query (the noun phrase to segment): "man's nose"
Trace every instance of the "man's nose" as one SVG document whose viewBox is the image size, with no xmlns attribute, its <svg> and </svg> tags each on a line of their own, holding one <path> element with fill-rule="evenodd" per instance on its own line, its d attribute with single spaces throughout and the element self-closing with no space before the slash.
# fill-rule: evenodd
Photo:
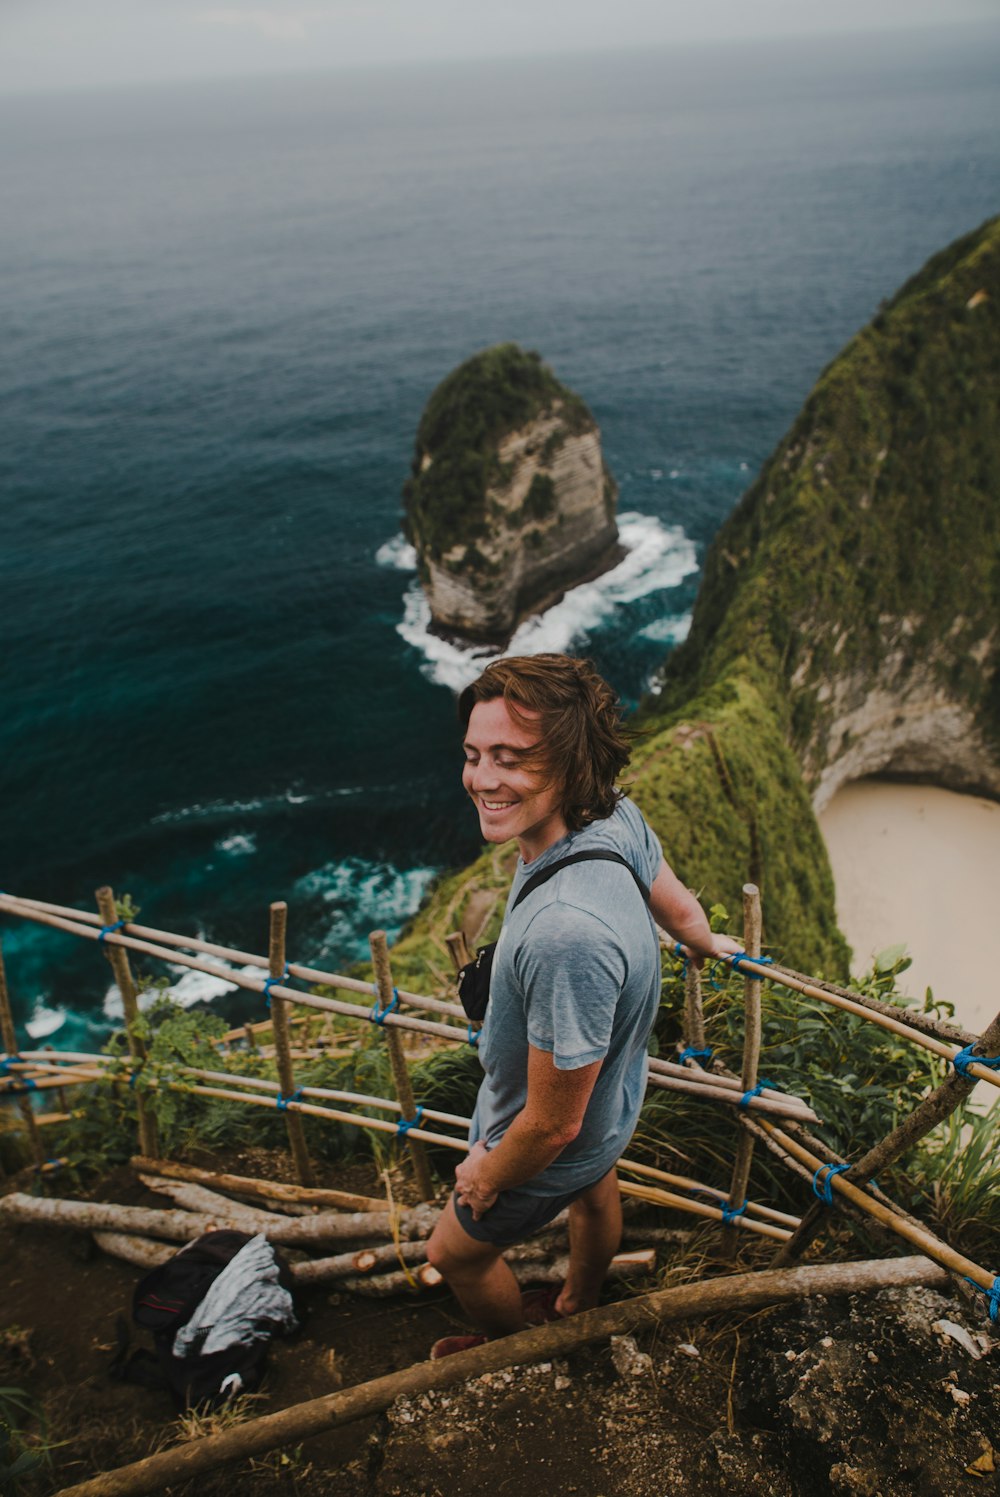
<svg viewBox="0 0 1000 1497">
<path fill-rule="evenodd" d="M 495 767 L 482 757 L 474 767 L 472 778 L 472 786 L 474 790 L 479 791 L 496 787 L 497 777 Z"/>
</svg>

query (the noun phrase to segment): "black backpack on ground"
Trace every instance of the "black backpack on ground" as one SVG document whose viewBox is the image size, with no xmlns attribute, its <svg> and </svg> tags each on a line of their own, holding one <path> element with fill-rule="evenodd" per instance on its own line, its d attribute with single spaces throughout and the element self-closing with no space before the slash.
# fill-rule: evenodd
<svg viewBox="0 0 1000 1497">
<path fill-rule="evenodd" d="M 110 1371 L 113 1378 L 171 1393 L 178 1409 L 223 1403 L 235 1392 L 253 1392 L 261 1385 L 267 1365 L 267 1341 L 257 1340 L 248 1345 L 233 1344 L 218 1353 L 175 1356 L 172 1349 L 177 1330 L 190 1319 L 219 1274 L 251 1239 L 251 1234 L 222 1229 L 202 1235 L 141 1279 L 133 1292 L 132 1315 L 134 1325 L 151 1333 L 155 1350 L 140 1348 L 130 1352 L 130 1333 L 124 1318 L 118 1318 L 119 1350 Z M 275 1254 L 279 1267 L 279 1282 L 291 1293 L 294 1283 L 280 1254 Z"/>
</svg>

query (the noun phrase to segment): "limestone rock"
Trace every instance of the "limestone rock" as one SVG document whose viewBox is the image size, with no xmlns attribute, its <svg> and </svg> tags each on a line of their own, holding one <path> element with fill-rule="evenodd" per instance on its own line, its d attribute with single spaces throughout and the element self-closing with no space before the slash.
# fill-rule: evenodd
<svg viewBox="0 0 1000 1497">
<path fill-rule="evenodd" d="M 598 427 L 581 399 L 556 380 L 537 355 L 505 343 L 478 354 L 450 374 L 432 395 L 418 430 L 411 477 L 404 489 L 406 534 L 417 550 L 420 575 L 436 627 L 443 633 L 503 646 L 522 618 L 557 602 L 566 589 L 610 567 L 620 556 L 615 511 L 617 489 L 603 462 Z"/>
</svg>

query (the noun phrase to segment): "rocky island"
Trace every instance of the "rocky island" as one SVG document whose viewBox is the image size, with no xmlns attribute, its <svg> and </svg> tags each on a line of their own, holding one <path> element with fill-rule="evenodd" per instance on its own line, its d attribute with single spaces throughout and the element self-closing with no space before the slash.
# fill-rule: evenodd
<svg viewBox="0 0 1000 1497">
<path fill-rule="evenodd" d="M 439 633 L 503 647 L 523 618 L 556 602 L 568 588 L 602 573 L 620 557 L 615 511 L 617 488 L 603 461 L 598 426 L 583 400 L 557 380 L 538 355 L 508 342 L 480 352 L 449 374 L 430 397 L 418 429 L 411 474 L 404 488 L 404 532 L 417 551 L 419 575 Z"/>
</svg>

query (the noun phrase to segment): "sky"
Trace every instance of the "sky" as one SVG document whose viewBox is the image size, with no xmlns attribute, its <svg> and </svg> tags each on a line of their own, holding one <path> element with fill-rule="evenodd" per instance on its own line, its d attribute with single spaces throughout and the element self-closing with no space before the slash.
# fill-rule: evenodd
<svg viewBox="0 0 1000 1497">
<path fill-rule="evenodd" d="M 209 0 L 0 0 L 0 94 L 115 86 L 479 58 L 538 55 L 738 39 L 904 30 L 1000 18 L 1000 0 L 836 0 L 697 0 L 560 0 L 280 0 L 219 4 Z"/>
</svg>

